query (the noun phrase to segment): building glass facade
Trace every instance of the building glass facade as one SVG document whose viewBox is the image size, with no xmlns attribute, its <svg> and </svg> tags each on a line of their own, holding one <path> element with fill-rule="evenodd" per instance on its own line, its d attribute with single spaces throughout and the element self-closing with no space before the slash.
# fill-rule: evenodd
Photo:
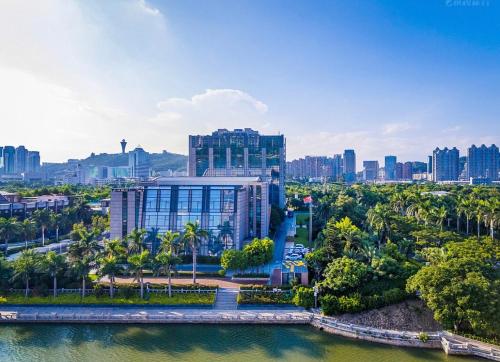
<svg viewBox="0 0 500 362">
<path fill-rule="evenodd" d="M 283 135 L 270 136 L 266 135 L 261 135 L 256 131 L 247 128 L 230 131 L 223 129 L 214 132 L 210 135 L 189 136 L 189 163 L 188 172 L 189 176 L 259 176 L 269 182 L 269 198 L 272 204 L 284 207 L 285 197 L 284 187 L 286 162 L 285 158 L 286 150 L 285 139 Z"/>
</svg>

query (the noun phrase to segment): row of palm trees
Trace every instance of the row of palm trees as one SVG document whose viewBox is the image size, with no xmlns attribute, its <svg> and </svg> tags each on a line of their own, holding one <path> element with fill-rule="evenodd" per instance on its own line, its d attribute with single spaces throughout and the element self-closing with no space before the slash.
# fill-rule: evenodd
<svg viewBox="0 0 500 362">
<path fill-rule="evenodd" d="M 63 209 L 59 214 L 49 209 L 39 209 L 35 211 L 28 217 L 21 221 L 15 217 L 6 218 L 0 217 L 0 239 L 4 245 L 4 253 L 8 248 L 8 243 L 13 240 L 24 241 L 27 247 L 28 242 L 34 239 L 39 235 L 42 240 L 42 245 L 45 245 L 47 231 L 51 231 L 55 232 L 57 242 L 59 239 L 60 230 L 69 231 L 74 223 L 79 222 L 86 219 L 90 219 L 90 213 L 87 207 L 81 203 L 74 206 Z M 95 219 L 100 223 L 104 222 L 105 217 L 99 217 Z"/>
<path fill-rule="evenodd" d="M 393 209 L 403 215 L 415 217 L 417 221 L 426 225 L 433 224 L 439 227 L 443 231 L 446 221 L 448 227 L 451 228 L 452 219 L 456 218 L 456 231 L 461 233 L 462 217 L 465 217 L 465 234 L 469 236 L 471 227 L 471 221 L 475 219 L 477 228 L 477 237 L 480 238 L 482 224 L 488 232 L 491 238 L 495 239 L 495 229 L 498 225 L 500 221 L 500 199 L 494 196 L 483 200 L 473 193 L 467 196 L 460 194 L 453 198 L 453 202 L 444 202 L 435 197 L 425 197 L 421 194 L 408 195 L 401 192 L 393 195 L 391 202 Z"/>
<path fill-rule="evenodd" d="M 87 278 L 90 272 L 95 269 L 100 277 L 107 277 L 109 281 L 109 294 L 112 299 L 115 291 L 116 276 L 131 273 L 140 286 L 140 297 L 144 298 L 144 270 L 152 270 L 157 275 L 165 275 L 168 279 L 168 295 L 172 296 L 171 275 L 176 265 L 181 262 L 180 253 L 187 248 L 191 250 L 193 258 L 193 283 L 196 283 L 196 262 L 197 250 L 208 235 L 206 231 L 201 229 L 198 223 L 187 223 L 182 233 L 168 231 L 161 236 L 158 250 L 154 255 L 147 249 L 146 240 L 147 232 L 143 229 L 135 229 L 123 240 L 118 239 L 98 241 L 99 233 L 80 224 L 75 225 L 72 235 L 76 242 L 70 245 L 67 255 L 58 255 L 54 252 L 50 252 L 44 255 L 37 254 L 31 249 L 23 251 L 18 259 L 13 262 L 13 280 L 21 280 L 25 287 L 25 295 L 28 297 L 30 282 L 36 273 L 45 273 L 53 279 L 53 296 L 57 297 L 57 277 L 64 272 L 75 276 L 81 280 L 82 289 L 81 296 L 85 298 Z"/>
</svg>

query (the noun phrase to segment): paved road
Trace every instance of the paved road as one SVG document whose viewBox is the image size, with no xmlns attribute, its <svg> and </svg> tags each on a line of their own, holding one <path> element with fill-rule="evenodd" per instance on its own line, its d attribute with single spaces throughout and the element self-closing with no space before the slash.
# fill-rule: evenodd
<svg viewBox="0 0 500 362">
<path fill-rule="evenodd" d="M 33 248 L 34 251 L 38 253 L 46 253 L 50 251 L 56 251 L 57 254 L 61 251 L 65 251 L 70 244 L 75 242 L 69 239 L 65 239 L 58 243 L 56 243 L 50 244 L 46 246 Z M 9 261 L 16 260 L 21 254 L 21 252 L 18 252 L 7 257 L 7 260 L 11 260 Z"/>
<path fill-rule="evenodd" d="M 267 267 L 269 269 L 273 269 L 281 266 L 284 256 L 286 240 L 289 229 L 293 227 L 294 223 L 294 218 L 289 218 L 287 216 L 277 232 L 274 239 L 275 245 L 273 260 Z"/>
</svg>

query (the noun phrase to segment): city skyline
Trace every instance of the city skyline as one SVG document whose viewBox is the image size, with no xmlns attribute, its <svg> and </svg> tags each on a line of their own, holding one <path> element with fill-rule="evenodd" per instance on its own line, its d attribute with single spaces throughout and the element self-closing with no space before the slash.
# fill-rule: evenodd
<svg viewBox="0 0 500 362">
<path fill-rule="evenodd" d="M 165 150 L 188 155 L 186 134 L 205 134 L 219 128 L 252 128 L 264 134 L 284 134 L 287 138 L 287 156 L 289 160 L 308 155 L 333 155 L 349 148 L 356 149 L 357 160 L 378 160 L 381 165 L 385 155 L 394 154 L 401 160 L 425 160 L 435 147 L 457 147 L 463 155 L 470 144 L 499 144 L 499 111 L 495 104 L 500 94 L 500 41 L 497 36 L 500 8 L 496 2 L 474 7 L 444 2 L 360 3 L 318 2 L 313 5 L 301 1 L 284 7 L 282 2 L 167 2 L 131 0 L 120 2 L 88 2 L 58 1 L 30 3 L 14 2 L 3 4 L 0 16 L 0 45 L 4 51 L 0 63 L 0 95 L 4 101 L 0 114 L 3 129 L 0 145 L 20 145 L 39 150 L 44 162 L 61 162 L 71 158 L 84 158 L 92 152 L 120 153 L 120 138 L 129 140 L 129 149 L 139 144 L 152 153 Z"/>
</svg>

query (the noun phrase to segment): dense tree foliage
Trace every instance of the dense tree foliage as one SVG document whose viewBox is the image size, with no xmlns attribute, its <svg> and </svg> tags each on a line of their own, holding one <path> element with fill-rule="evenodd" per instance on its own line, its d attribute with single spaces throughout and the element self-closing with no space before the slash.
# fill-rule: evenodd
<svg viewBox="0 0 500 362">
<path fill-rule="evenodd" d="M 499 315 L 498 234 L 500 215 L 499 187 L 438 185 L 433 184 L 397 185 L 374 185 L 308 184 L 290 183 L 287 187 L 288 206 L 298 210 L 307 210 L 302 200 L 306 196 L 311 195 L 314 201 L 313 212 L 313 234 L 316 248 L 306 257 L 313 279 L 319 284 L 323 310 L 327 313 L 353 312 L 400 301 L 406 297 L 418 294 L 435 314 L 436 319 L 449 328 L 484 335 L 498 334 Z"/>
</svg>

